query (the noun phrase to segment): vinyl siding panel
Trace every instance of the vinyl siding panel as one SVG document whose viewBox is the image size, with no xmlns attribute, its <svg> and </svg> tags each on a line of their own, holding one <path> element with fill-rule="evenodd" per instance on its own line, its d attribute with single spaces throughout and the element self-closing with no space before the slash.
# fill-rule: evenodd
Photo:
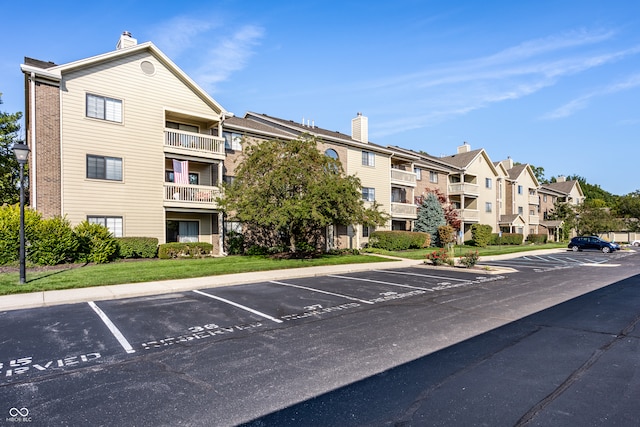
<svg viewBox="0 0 640 427">
<path fill-rule="evenodd" d="M 217 114 L 154 56 L 146 52 L 138 53 L 86 69 L 68 73 L 63 77 L 61 134 L 63 139 L 62 164 L 64 175 L 62 189 L 63 210 L 73 224 L 80 222 L 88 215 L 104 215 L 123 216 L 124 236 L 144 236 L 155 237 L 164 242 L 165 216 L 163 202 L 163 189 L 165 165 L 164 142 L 165 110 L 179 111 L 201 116 L 214 118 Z M 122 158 L 123 176 L 122 182 L 86 179 L 86 154 Z M 85 101 L 87 93 L 118 99 L 122 101 L 122 124 L 86 117 Z M 144 74 L 139 66 L 143 60 L 153 63 L 156 71 L 152 76 Z"/>
</svg>

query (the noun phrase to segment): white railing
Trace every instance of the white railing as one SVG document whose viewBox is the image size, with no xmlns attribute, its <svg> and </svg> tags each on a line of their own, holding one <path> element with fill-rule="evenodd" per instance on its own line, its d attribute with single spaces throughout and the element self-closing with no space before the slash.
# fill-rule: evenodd
<svg viewBox="0 0 640 427">
<path fill-rule="evenodd" d="M 459 216 L 459 218 L 464 221 L 478 221 L 479 219 L 479 210 L 475 209 L 460 209 L 458 210 Z"/>
<path fill-rule="evenodd" d="M 417 218 L 417 206 L 413 204 L 391 202 L 391 212 L 392 216 L 397 216 Z"/>
<path fill-rule="evenodd" d="M 193 203 L 206 204 L 213 204 L 216 202 L 216 198 L 220 195 L 220 191 L 218 187 L 195 185 L 184 185 L 169 183 L 164 183 L 164 200 L 169 201 Z"/>
<path fill-rule="evenodd" d="M 539 215 L 529 215 L 529 224 L 532 225 L 538 225 L 540 220 L 540 219 Z"/>
<path fill-rule="evenodd" d="M 459 182 L 461 183 L 457 183 L 449 184 L 448 189 L 450 194 L 457 194 L 478 195 L 479 193 L 479 187 L 477 184 L 465 183 Z"/>
<path fill-rule="evenodd" d="M 529 204 L 532 205 L 539 205 L 539 196 L 537 195 L 529 195 Z"/>
<path fill-rule="evenodd" d="M 414 186 L 416 185 L 416 174 L 413 172 L 408 172 L 403 170 L 391 168 L 391 180 L 397 182 Z"/>
<path fill-rule="evenodd" d="M 207 153 L 214 154 L 224 155 L 225 153 L 224 138 L 217 137 L 209 135 L 175 130 L 165 130 L 165 146 L 193 152 Z"/>
</svg>

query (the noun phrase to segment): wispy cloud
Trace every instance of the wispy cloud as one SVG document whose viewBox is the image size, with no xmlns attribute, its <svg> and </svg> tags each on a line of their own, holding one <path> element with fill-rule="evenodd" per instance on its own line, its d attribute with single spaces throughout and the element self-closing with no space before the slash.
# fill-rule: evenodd
<svg viewBox="0 0 640 427">
<path fill-rule="evenodd" d="M 640 74 L 634 74 L 623 81 L 616 83 L 607 86 L 593 91 L 572 100 L 553 111 L 543 116 L 542 119 L 551 120 L 564 118 L 572 115 L 576 112 L 589 106 L 589 104 L 591 99 L 598 97 L 605 96 L 619 92 L 633 89 L 640 86 Z"/>
<path fill-rule="evenodd" d="M 255 25 L 236 25 L 235 33 L 226 29 L 235 27 L 227 25 L 222 32 L 222 26 L 213 19 L 199 19 L 183 16 L 177 17 L 158 26 L 153 30 L 155 43 L 170 57 L 176 59 L 180 62 L 188 62 L 184 68 L 189 70 L 189 75 L 206 90 L 213 91 L 216 84 L 226 80 L 236 71 L 243 69 L 247 64 L 256 47 L 264 36 L 264 31 L 262 27 Z M 179 60 L 184 57 L 184 61 Z"/>
<path fill-rule="evenodd" d="M 413 103 L 415 114 L 406 116 L 399 122 L 392 116 L 386 116 L 388 123 L 377 122 L 380 126 L 371 131 L 372 136 L 381 137 L 400 131 L 424 127 L 498 103 L 522 98 L 558 84 L 564 78 L 615 62 L 640 53 L 640 46 L 604 51 L 607 41 L 614 37 L 615 32 L 602 30 L 591 32 L 581 30 L 524 42 L 487 56 L 453 63 L 436 65 L 427 70 L 363 83 L 358 90 L 376 90 L 389 95 L 390 103 L 398 96 L 398 105 Z M 637 84 L 634 76 L 625 82 L 577 99 L 565 106 L 565 113 L 583 108 L 591 97 L 601 95 L 605 90 L 610 92 L 625 90 Z"/>
</svg>

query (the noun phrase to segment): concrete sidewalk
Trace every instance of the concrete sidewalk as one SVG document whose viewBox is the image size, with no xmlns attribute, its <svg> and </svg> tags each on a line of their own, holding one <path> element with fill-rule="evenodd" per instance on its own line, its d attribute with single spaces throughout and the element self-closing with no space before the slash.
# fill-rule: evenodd
<svg viewBox="0 0 640 427">
<path fill-rule="evenodd" d="M 379 269 L 405 268 L 425 265 L 423 260 L 396 259 L 386 262 L 322 266 L 242 273 L 184 279 L 147 282 L 92 287 L 64 290 L 46 291 L 0 296 L 0 312 L 5 311 L 73 303 L 137 297 L 185 291 L 275 280 L 282 280 L 294 278 L 311 277 L 333 274 L 342 274 Z M 485 262 L 522 256 L 530 252 L 521 252 L 496 256 L 481 257 L 479 262 Z M 562 252 L 566 249 L 551 249 L 547 250 L 534 251 L 537 255 Z M 485 273 L 509 272 L 509 269 L 491 269 L 494 271 L 481 271 Z M 450 267 L 436 267 L 441 270 L 445 270 Z"/>
</svg>

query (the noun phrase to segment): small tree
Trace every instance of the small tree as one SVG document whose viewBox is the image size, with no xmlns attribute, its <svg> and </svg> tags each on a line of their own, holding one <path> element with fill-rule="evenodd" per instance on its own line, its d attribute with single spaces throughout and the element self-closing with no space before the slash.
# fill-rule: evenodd
<svg viewBox="0 0 640 427">
<path fill-rule="evenodd" d="M 19 172 L 18 163 L 13 152 L 13 145 L 22 141 L 18 140 L 18 135 L 20 128 L 19 121 L 22 117 L 22 113 L 11 114 L 0 112 L 0 204 L 13 204 L 19 202 L 19 189 L 18 185 L 19 177 Z"/>
<path fill-rule="evenodd" d="M 423 200 L 418 209 L 417 219 L 414 224 L 414 231 L 429 233 L 431 236 L 431 246 L 440 244 L 438 233 L 438 228 L 447 224 L 442 207 L 436 195 L 430 192 Z"/>
</svg>

